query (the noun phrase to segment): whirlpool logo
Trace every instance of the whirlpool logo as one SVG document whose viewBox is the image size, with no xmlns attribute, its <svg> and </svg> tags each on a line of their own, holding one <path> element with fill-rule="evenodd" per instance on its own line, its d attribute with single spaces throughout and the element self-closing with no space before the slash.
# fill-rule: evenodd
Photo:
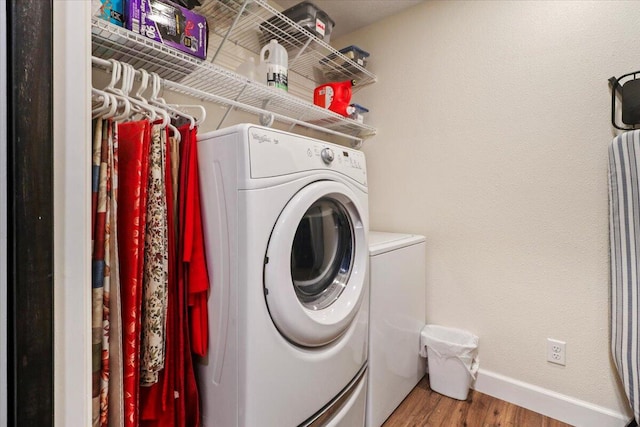
<svg viewBox="0 0 640 427">
<path fill-rule="evenodd" d="M 252 135 L 253 139 L 257 141 L 259 143 L 272 142 L 272 140 L 268 135 L 264 134 L 262 134 L 252 133 Z"/>
<path fill-rule="evenodd" d="M 278 144 L 279 140 L 270 136 L 266 134 L 264 134 L 252 133 L 251 135 L 253 139 L 259 143 L 271 143 Z"/>
</svg>

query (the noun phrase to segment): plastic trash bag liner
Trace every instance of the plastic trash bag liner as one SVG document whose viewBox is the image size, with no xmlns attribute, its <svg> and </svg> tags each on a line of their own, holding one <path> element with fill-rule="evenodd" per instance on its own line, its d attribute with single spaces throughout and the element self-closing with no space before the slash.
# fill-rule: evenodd
<svg viewBox="0 0 640 427">
<path fill-rule="evenodd" d="M 421 332 L 420 356 L 427 358 L 427 351 L 426 347 L 428 347 L 438 356 L 442 358 L 456 358 L 460 360 L 475 381 L 479 366 L 478 345 L 479 339 L 476 335 L 464 330 L 436 325 L 426 325 Z"/>
</svg>

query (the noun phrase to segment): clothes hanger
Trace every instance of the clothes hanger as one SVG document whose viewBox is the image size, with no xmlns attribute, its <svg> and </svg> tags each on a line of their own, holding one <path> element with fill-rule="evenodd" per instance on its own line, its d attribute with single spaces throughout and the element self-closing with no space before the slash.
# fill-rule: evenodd
<svg viewBox="0 0 640 427">
<path fill-rule="evenodd" d="M 156 119 L 158 114 L 156 110 L 148 106 L 145 102 L 141 102 L 129 95 L 132 87 L 135 74 L 133 67 L 125 63 L 121 63 L 122 71 L 122 76 L 120 92 L 121 92 L 123 96 L 127 97 L 134 106 L 136 110 L 136 113 L 140 114 L 152 121 Z"/>
<path fill-rule="evenodd" d="M 152 93 L 149 102 L 153 105 L 155 105 L 167 111 L 175 117 L 182 117 L 190 122 L 189 129 L 193 129 L 196 125 L 196 119 L 192 116 L 179 110 L 174 108 L 168 104 L 166 102 L 163 98 L 158 97 L 161 85 L 161 79 L 157 73 L 151 73 L 152 81 Z"/>
<path fill-rule="evenodd" d="M 119 102 L 114 95 L 98 89 L 92 87 L 92 97 L 102 98 L 103 103 L 100 107 L 92 108 L 92 119 L 100 117 L 104 119 L 113 118 L 116 114 L 117 110 L 119 106 Z M 124 111 L 128 113 L 129 103 L 122 103 Z"/>
<path fill-rule="evenodd" d="M 161 127 L 167 127 L 175 133 L 178 140 L 180 140 L 179 132 L 171 123 L 171 118 L 168 112 L 157 106 L 150 104 L 147 99 L 146 99 L 140 95 L 144 92 L 139 89 L 133 97 L 130 97 L 131 101 L 136 105 L 141 107 L 153 113 L 152 121 L 156 120 L 157 116 L 161 117 Z M 133 82 L 135 75 L 135 69 L 130 64 L 122 64 L 122 65 L 126 71 L 125 82 L 123 86 L 123 93 L 128 96 L 129 93 L 133 86 Z"/>
<path fill-rule="evenodd" d="M 119 107 L 122 107 L 122 113 L 112 118 L 115 120 L 120 121 L 128 119 L 132 114 L 131 102 L 124 94 L 122 90 L 115 87 L 115 85 L 123 78 L 123 69 L 122 64 L 118 61 L 110 59 L 112 66 L 111 73 L 112 71 L 112 77 L 110 83 L 104 88 L 104 92 L 110 94 L 116 101 Z"/>
<path fill-rule="evenodd" d="M 172 133 L 173 133 L 173 137 L 174 137 L 179 145 L 181 142 L 181 135 L 179 131 L 175 126 L 170 123 L 167 126 Z"/>
<path fill-rule="evenodd" d="M 92 88 L 92 97 L 99 101 L 102 100 L 102 105 L 98 106 L 92 108 L 92 118 L 96 118 L 111 108 L 110 104 L 112 99 L 109 95 L 104 92 L 94 88 Z"/>
<path fill-rule="evenodd" d="M 171 118 L 168 112 L 160 106 L 152 104 L 141 95 L 146 91 L 148 84 L 149 73 L 141 69 L 140 72 L 142 79 L 141 85 L 136 93 L 133 97 L 136 101 L 144 104 L 158 113 L 162 119 L 161 126 L 169 129 L 179 144 L 181 141 L 180 133 L 176 127 L 171 124 Z M 135 70 L 129 64 L 125 64 L 131 72 L 131 78 L 135 74 Z M 132 79 L 129 88 L 133 87 Z"/>
<path fill-rule="evenodd" d="M 120 90 L 115 88 L 115 84 L 119 81 L 122 75 L 122 71 L 121 64 L 117 61 L 110 59 L 112 66 L 112 77 L 110 83 L 105 87 L 104 92 L 110 94 L 115 101 L 116 107 L 122 107 L 123 112 L 119 115 L 110 115 L 106 118 L 112 118 L 117 121 L 122 121 L 129 117 L 131 113 L 131 104 L 128 99 L 124 96 Z"/>
<path fill-rule="evenodd" d="M 202 105 L 194 104 L 167 104 L 167 105 L 180 111 L 191 108 L 198 109 L 200 112 L 200 117 L 196 117 L 195 115 L 189 115 L 195 119 L 195 125 L 200 126 L 206 119 L 206 109 Z M 193 130 L 193 127 L 189 128 Z M 189 113 L 184 112 L 187 114 Z"/>
<path fill-rule="evenodd" d="M 92 114 L 92 118 L 96 118 L 107 119 L 112 118 L 116 115 L 119 105 L 118 101 L 113 94 L 105 93 L 104 95 L 107 100 L 108 98 L 108 104 L 106 110 L 102 110 Z"/>
<path fill-rule="evenodd" d="M 140 74 L 141 79 L 141 83 L 136 92 L 134 96 L 134 98 L 138 99 L 144 102 L 148 102 L 148 100 L 147 99 L 143 97 L 144 92 L 146 92 L 148 88 L 149 78 L 149 74 L 146 70 L 142 69 L 137 70 Z"/>
<path fill-rule="evenodd" d="M 108 95 L 111 99 L 111 109 L 107 112 L 102 115 L 103 119 L 115 118 L 119 107 L 119 102 L 117 98 L 113 95 L 112 94 L 108 94 Z M 124 103 L 122 104 L 125 112 L 126 110 L 129 105 L 130 104 Z"/>
<path fill-rule="evenodd" d="M 146 117 L 152 122 L 156 121 L 160 115 L 162 127 L 166 127 L 170 122 L 170 117 L 166 112 L 161 109 L 149 104 L 144 98 L 138 98 L 128 95 L 133 87 L 133 83 L 135 76 L 135 69 L 131 65 L 124 63 L 118 63 L 122 71 L 122 81 L 120 89 L 112 87 L 111 90 L 124 97 L 135 107 L 135 112 L 141 114 Z"/>
<path fill-rule="evenodd" d="M 141 77 L 141 83 L 133 98 L 140 101 L 147 105 L 163 117 L 163 126 L 166 126 L 164 116 L 165 111 L 157 106 L 151 104 L 148 99 L 143 96 L 148 87 L 149 77 L 149 73 L 143 69 L 139 69 L 138 72 Z"/>
</svg>

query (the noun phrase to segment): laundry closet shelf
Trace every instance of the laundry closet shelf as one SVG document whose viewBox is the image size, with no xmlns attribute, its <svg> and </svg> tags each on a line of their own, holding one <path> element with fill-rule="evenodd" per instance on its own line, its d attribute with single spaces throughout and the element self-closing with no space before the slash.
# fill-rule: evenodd
<svg viewBox="0 0 640 427">
<path fill-rule="evenodd" d="M 375 134 L 376 130 L 371 126 L 349 119 L 282 91 L 248 79 L 214 63 L 193 57 L 100 19 L 92 18 L 92 54 L 98 58 L 118 60 L 129 64 L 136 68 L 156 73 L 165 80 L 164 87 L 193 97 L 240 109 L 255 114 L 272 114 L 276 121 L 295 125 L 299 125 L 337 135 L 355 141 L 354 145 L 359 145 L 363 139 Z"/>
<path fill-rule="evenodd" d="M 338 51 L 295 22 L 277 11 L 264 0 L 209 0 L 195 10 L 208 18 L 211 35 L 209 49 L 214 54 L 209 57 L 216 63 L 217 51 L 223 49 L 226 43 L 237 45 L 259 56 L 262 47 L 273 38 L 286 48 L 289 54 L 289 71 L 307 79 L 315 84 L 331 81 L 356 80 L 356 90 L 377 80 L 376 76 L 364 67 Z"/>
</svg>

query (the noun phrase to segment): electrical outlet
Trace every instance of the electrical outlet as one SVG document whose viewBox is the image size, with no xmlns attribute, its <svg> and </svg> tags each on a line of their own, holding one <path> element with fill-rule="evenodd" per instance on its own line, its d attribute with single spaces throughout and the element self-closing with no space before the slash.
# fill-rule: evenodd
<svg viewBox="0 0 640 427">
<path fill-rule="evenodd" d="M 565 342 L 549 338 L 547 340 L 547 361 L 552 363 L 561 365 L 566 366 L 566 344 Z"/>
</svg>

